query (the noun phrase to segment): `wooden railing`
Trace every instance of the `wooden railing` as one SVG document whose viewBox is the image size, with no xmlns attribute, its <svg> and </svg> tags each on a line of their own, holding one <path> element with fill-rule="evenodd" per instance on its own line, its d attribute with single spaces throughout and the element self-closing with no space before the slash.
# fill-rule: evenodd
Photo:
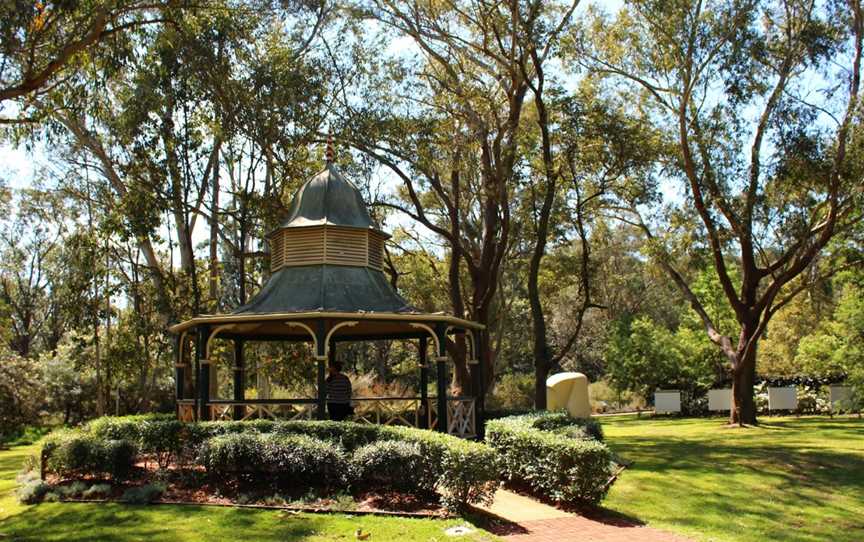
<svg viewBox="0 0 864 542">
<path fill-rule="evenodd" d="M 427 397 L 426 409 L 422 408 L 422 397 L 362 397 L 351 400 L 355 409 L 353 420 L 358 423 L 420 427 L 424 417 L 428 428 L 434 430 L 438 425 L 437 397 Z M 242 401 L 226 400 L 211 400 L 207 405 L 211 420 L 235 420 L 235 411 L 239 420 L 261 419 L 284 420 L 296 420 L 313 419 L 317 408 L 317 401 L 313 399 L 251 399 Z M 447 401 L 447 433 L 465 438 L 472 438 L 476 436 L 476 417 L 474 397 L 450 397 Z M 185 399 L 177 401 L 178 418 L 182 421 L 195 421 L 195 400 Z"/>
<path fill-rule="evenodd" d="M 401 425 L 415 427 L 420 427 L 421 413 L 420 407 L 422 398 L 416 397 L 380 397 L 370 398 L 364 397 L 353 399 L 354 411 L 353 421 L 360 423 L 366 423 L 382 425 Z"/>
<path fill-rule="evenodd" d="M 196 401 L 193 399 L 181 399 L 177 401 L 177 417 L 179 421 L 186 422 L 191 422 L 195 421 L 195 407 Z"/>
<path fill-rule="evenodd" d="M 210 409 L 210 419 L 216 421 L 235 420 L 235 410 L 239 410 L 239 420 L 243 421 L 251 419 L 292 420 L 313 419 L 317 401 L 306 399 L 261 399 L 240 401 L 226 400 L 213 400 L 207 405 Z"/>
<path fill-rule="evenodd" d="M 447 402 L 447 432 L 452 435 L 459 436 L 463 438 L 474 438 L 477 434 L 476 427 L 475 404 L 474 398 L 470 397 L 450 397 Z M 438 415 L 437 400 L 430 398 L 428 411 L 429 421 L 428 427 L 431 429 L 437 429 L 438 425 Z"/>
</svg>

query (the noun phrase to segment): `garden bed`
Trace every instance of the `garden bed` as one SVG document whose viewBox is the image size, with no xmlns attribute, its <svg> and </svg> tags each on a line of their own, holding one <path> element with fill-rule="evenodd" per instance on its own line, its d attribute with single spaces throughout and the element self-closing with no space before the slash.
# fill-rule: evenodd
<svg viewBox="0 0 864 542">
<path fill-rule="evenodd" d="M 130 503 L 162 502 L 223 505 L 268 506 L 297 510 L 416 515 L 441 517 L 474 503 L 488 502 L 499 482 L 495 453 L 486 445 L 432 432 L 409 428 L 372 426 L 341 422 L 214 422 L 186 424 L 162 417 L 99 418 L 81 429 L 60 431 L 46 438 L 38 467 L 21 481 L 20 498 L 27 503 L 47 500 L 109 500 Z"/>
</svg>

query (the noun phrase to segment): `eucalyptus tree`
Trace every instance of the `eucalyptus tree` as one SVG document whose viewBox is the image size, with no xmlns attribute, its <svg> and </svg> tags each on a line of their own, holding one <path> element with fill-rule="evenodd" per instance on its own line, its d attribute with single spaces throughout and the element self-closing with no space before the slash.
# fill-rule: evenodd
<svg viewBox="0 0 864 542">
<path fill-rule="evenodd" d="M 345 124 L 353 128 L 344 135 L 356 148 L 373 157 L 397 177 L 400 184 L 400 200 L 385 203 L 408 216 L 445 241 L 448 254 L 449 301 L 454 314 L 491 326 L 495 321 L 502 272 L 513 243 L 513 218 L 511 214 L 516 181 L 525 158 L 520 144 L 527 130 L 525 116 L 526 100 L 540 64 L 548 63 L 560 33 L 568 25 L 576 3 L 512 2 L 451 2 L 432 4 L 373 1 L 360 4 L 360 14 L 375 21 L 389 37 L 406 40 L 416 55 L 394 59 L 389 65 L 373 57 L 372 64 L 389 71 L 384 81 L 373 81 L 372 87 L 384 85 L 378 92 L 360 96 L 364 103 L 346 99 L 340 106 L 346 113 Z M 464 345 L 459 339 L 452 346 L 456 361 L 455 383 L 463 388 L 469 382 Z M 495 356 L 488 330 L 479 335 L 487 378 L 491 379 Z"/>
<path fill-rule="evenodd" d="M 166 11 L 173 24 L 126 33 L 108 54 L 94 55 L 78 75 L 48 95 L 43 105 L 68 141 L 70 162 L 110 188 L 99 204 L 120 216 L 118 235 L 136 240 L 165 324 L 185 314 L 202 312 L 206 297 L 217 300 L 218 242 L 232 239 L 224 230 L 229 219 L 218 197 L 226 192 L 219 179 L 237 169 L 225 149 L 243 139 L 255 147 L 254 156 L 265 156 L 259 145 L 276 146 L 285 141 L 284 132 L 277 134 L 275 126 L 299 124 L 284 111 L 305 111 L 316 78 L 305 78 L 298 68 L 307 66 L 303 54 L 309 48 L 327 12 L 321 6 L 290 2 L 230 2 L 209 3 L 196 9 Z M 210 295 L 204 295 L 196 251 L 195 231 L 207 220 L 210 227 Z M 270 115 L 267 141 L 261 137 L 261 120 Z M 262 162 L 256 158 L 247 164 L 257 176 Z M 265 93 L 285 86 L 269 100 L 256 100 Z M 270 167 L 263 176 L 277 178 Z M 180 268 L 175 270 L 174 246 Z"/>
<path fill-rule="evenodd" d="M 679 182 L 685 197 L 678 205 L 682 217 L 692 208 L 701 231 L 694 242 L 708 252 L 726 300 L 735 315 L 738 329 L 724 330 L 719 326 L 669 254 L 663 227 L 645 216 L 646 206 L 622 204 L 621 218 L 639 226 L 650 241 L 652 254 L 698 315 L 708 337 L 723 352 L 733 375 L 732 423 L 756 423 L 753 392 L 757 346 L 773 315 L 820 276 L 819 261 L 831 268 L 831 240 L 843 235 L 862 217 L 862 165 L 860 83 L 864 15 L 858 1 L 822 3 L 808 0 L 662 1 L 630 1 L 613 19 L 598 12 L 587 28 L 586 37 L 572 48 L 577 60 L 641 122 L 664 133 L 673 150 L 657 163 L 670 184 Z"/>
<path fill-rule="evenodd" d="M 0 111 L 13 103 L 12 116 L 0 119 L 0 124 L 35 122 L 41 112 L 33 106 L 33 100 L 48 92 L 80 68 L 83 54 L 116 35 L 134 29 L 170 21 L 160 13 L 160 8 L 179 6 L 180 2 L 170 1 L 113 0 L 109 1 L 96 0 L 76 2 L 49 2 L 25 0 L 10 0 L 0 4 Z"/>
</svg>

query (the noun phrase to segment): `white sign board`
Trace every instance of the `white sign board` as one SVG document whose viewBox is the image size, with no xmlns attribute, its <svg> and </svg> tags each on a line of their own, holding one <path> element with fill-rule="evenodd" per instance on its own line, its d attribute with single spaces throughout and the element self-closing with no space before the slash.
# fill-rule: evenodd
<svg viewBox="0 0 864 542">
<path fill-rule="evenodd" d="M 659 390 L 655 392 L 655 413 L 681 413 L 681 406 L 680 391 L 675 390 L 667 391 L 661 391 Z"/>
<path fill-rule="evenodd" d="M 708 391 L 708 407 L 709 411 L 730 411 L 732 402 L 732 389 L 714 389 Z"/>
<path fill-rule="evenodd" d="M 831 385 L 829 388 L 829 400 L 832 408 L 842 407 L 846 405 L 838 405 L 835 403 L 841 403 L 850 399 L 851 397 L 851 386 L 835 385 Z"/>
<path fill-rule="evenodd" d="M 788 387 L 774 388 L 770 387 L 767 389 L 768 395 L 769 410 L 797 410 L 798 406 L 797 395 L 797 391 L 795 387 Z"/>
</svg>

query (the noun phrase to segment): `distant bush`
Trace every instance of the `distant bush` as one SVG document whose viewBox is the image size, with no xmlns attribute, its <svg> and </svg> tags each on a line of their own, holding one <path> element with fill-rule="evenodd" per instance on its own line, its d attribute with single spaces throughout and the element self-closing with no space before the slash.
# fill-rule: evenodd
<svg viewBox="0 0 864 542">
<path fill-rule="evenodd" d="M 596 438 L 580 438 L 581 431 L 598 431 L 599 425 L 575 423 L 567 426 L 557 413 L 510 417 L 487 422 L 486 441 L 498 453 L 500 467 L 507 479 L 525 483 L 534 491 L 557 501 L 597 504 L 606 494 L 614 467 L 612 452 Z"/>
<path fill-rule="evenodd" d="M 487 405 L 490 410 L 521 410 L 530 409 L 534 407 L 535 382 L 535 378 L 533 374 L 523 373 L 508 373 L 498 378 L 496 385 L 487 399 Z"/>
</svg>

